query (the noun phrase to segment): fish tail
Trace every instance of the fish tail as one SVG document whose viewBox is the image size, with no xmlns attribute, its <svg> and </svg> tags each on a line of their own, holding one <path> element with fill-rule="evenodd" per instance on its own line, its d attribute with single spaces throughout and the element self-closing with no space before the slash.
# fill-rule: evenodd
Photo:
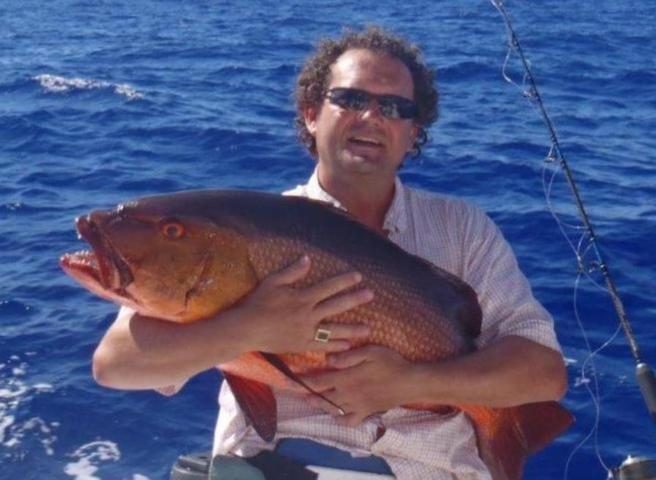
<svg viewBox="0 0 656 480">
<path fill-rule="evenodd" d="M 476 429 L 480 456 L 489 469 L 494 480 L 521 480 L 526 457 L 542 449 L 569 427 L 573 421 L 573 416 L 564 408 L 556 402 L 541 402 L 507 408 L 495 409 L 480 407 L 468 407 L 462 408 L 474 424 Z"/>
</svg>

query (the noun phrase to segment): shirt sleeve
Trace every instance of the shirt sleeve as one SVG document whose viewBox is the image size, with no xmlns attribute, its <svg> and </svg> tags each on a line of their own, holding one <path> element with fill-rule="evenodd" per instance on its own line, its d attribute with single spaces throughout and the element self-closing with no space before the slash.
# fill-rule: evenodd
<svg viewBox="0 0 656 480">
<path fill-rule="evenodd" d="M 476 341 L 479 348 L 505 336 L 514 335 L 523 337 L 560 352 L 562 352 L 554 330 L 553 319 L 543 306 L 535 299 L 527 279 L 519 268 L 515 255 L 499 229 L 489 217 L 478 208 L 468 206 L 469 211 L 461 218 L 465 218 L 463 244 L 465 281 L 469 283 L 478 295 L 483 314 L 481 333 Z"/>
</svg>

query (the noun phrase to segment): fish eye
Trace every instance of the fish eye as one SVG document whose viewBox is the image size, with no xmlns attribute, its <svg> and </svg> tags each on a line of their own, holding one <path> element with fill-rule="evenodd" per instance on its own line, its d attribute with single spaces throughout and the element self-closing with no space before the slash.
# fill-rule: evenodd
<svg viewBox="0 0 656 480">
<path fill-rule="evenodd" d="M 184 226 L 178 221 L 174 219 L 168 219 L 161 223 L 160 229 L 162 233 L 166 238 L 174 240 L 184 237 L 185 231 Z"/>
</svg>

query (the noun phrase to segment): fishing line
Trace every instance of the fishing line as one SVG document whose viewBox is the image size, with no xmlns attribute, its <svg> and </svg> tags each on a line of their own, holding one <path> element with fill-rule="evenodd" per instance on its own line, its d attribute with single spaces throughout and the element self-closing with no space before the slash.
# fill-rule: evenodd
<svg viewBox="0 0 656 480">
<path fill-rule="evenodd" d="M 593 351 L 585 328 L 581 319 L 578 306 L 578 301 L 579 283 L 584 272 L 580 271 L 577 274 L 573 291 L 573 309 L 576 321 L 582 334 L 585 345 L 589 353 L 587 357 L 584 361 L 580 369 L 580 376 L 577 380 L 587 391 L 593 402 L 595 413 L 593 426 L 586 436 L 577 444 L 568 457 L 565 467 L 564 479 L 568 478 L 570 464 L 578 450 L 593 436 L 595 453 L 602 467 L 610 474 L 611 470 L 604 460 L 600 452 L 598 439 L 599 425 L 601 414 L 601 397 L 599 384 L 594 359 L 599 353 L 610 345 L 617 337 L 622 329 L 619 323 L 614 333 L 603 344 Z M 588 371 L 590 372 L 590 377 L 586 376 Z M 592 381 L 592 388 L 589 386 Z"/>
<path fill-rule="evenodd" d="M 555 129 L 551 120 L 546 111 L 527 60 L 524 55 L 507 13 L 501 0 L 491 0 L 492 3 L 502 15 L 509 35 L 509 49 L 517 53 L 521 59 L 525 72 L 525 77 L 530 84 L 529 90 L 525 90 L 525 95 L 535 102 L 539 109 L 550 133 L 552 158 L 559 163 L 560 167 L 565 174 L 566 179 L 571 190 L 584 227 L 588 232 L 590 242 L 595 252 L 599 265 L 600 270 L 607 284 L 607 288 L 610 294 L 622 325 L 628 338 L 632 353 L 637 361 L 641 361 L 638 347 L 621 300 L 602 255 L 597 245 L 597 239 L 573 178 L 572 172 L 562 153 Z"/>
<path fill-rule="evenodd" d="M 592 349 L 587 334 L 580 317 L 578 306 L 578 292 L 582 274 L 597 287 L 603 289 L 591 276 L 585 267 L 584 260 L 590 249 L 589 245 L 584 248 L 587 236 L 583 225 L 563 221 L 558 214 L 552 200 L 554 185 L 562 170 L 561 166 L 558 162 L 558 152 L 556 146 L 552 142 L 542 167 L 542 184 L 545 201 L 549 212 L 573 253 L 577 261 L 578 271 L 574 283 L 572 304 L 576 321 L 582 335 L 588 353 L 580 368 L 579 376 L 576 380 L 576 386 L 582 385 L 590 396 L 594 409 L 594 418 L 592 427 L 570 453 L 565 464 L 564 479 L 568 478 L 570 465 L 577 452 L 593 437 L 596 455 L 604 469 L 609 470 L 600 453 L 598 446 L 598 430 L 601 414 L 601 398 Z M 527 82 L 527 73 L 523 75 L 521 85 L 514 81 L 512 76 L 508 73 L 510 62 L 515 52 L 512 27 L 506 22 L 506 27 L 509 44 L 502 67 L 502 76 L 506 82 L 514 86 L 530 101 L 535 101 L 535 95 L 526 88 Z M 576 244 L 571 239 L 567 229 L 579 232 L 583 231 Z M 592 389 L 586 371 L 588 367 L 592 378 Z M 493 5 L 499 9 L 500 7 L 492 0 Z"/>
<path fill-rule="evenodd" d="M 576 379 L 586 389 L 592 400 L 595 413 L 593 426 L 583 439 L 578 443 L 570 453 L 568 457 L 565 465 L 563 478 L 567 479 L 569 475 L 569 468 L 572 461 L 577 452 L 594 436 L 595 452 L 600 463 L 604 469 L 608 472 L 610 471 L 602 457 L 598 447 L 598 438 L 597 436 L 601 413 L 601 407 L 599 386 L 596 371 L 596 367 L 593 360 L 595 355 L 614 339 L 619 332 L 620 327 L 617 328 L 615 334 L 611 336 L 610 340 L 605 343 L 593 353 L 589 339 L 586 331 L 581 320 L 578 308 L 578 297 L 579 285 L 583 272 L 579 271 L 576 277 L 573 292 L 573 308 L 576 321 L 582 334 L 585 345 L 589 353 L 587 358 L 583 363 L 580 369 L 580 377 Z M 589 369 L 592 380 L 585 375 L 588 368 L 588 361 L 590 365 Z M 592 381 L 592 388 L 589 386 Z"/>
<path fill-rule="evenodd" d="M 600 350 L 593 352 L 587 334 L 580 317 L 578 306 L 578 292 L 582 274 L 597 287 L 603 289 L 589 274 L 588 270 L 585 266 L 584 260 L 590 249 L 590 244 L 584 250 L 583 245 L 587 240 L 585 225 L 567 223 L 562 220 L 556 211 L 552 199 L 554 184 L 559 174 L 563 172 L 562 164 L 559 160 L 559 151 L 555 129 L 547 116 L 545 120 L 549 130 L 552 142 L 543 164 L 542 173 L 543 190 L 547 206 L 559 229 L 576 257 L 578 268 L 573 290 L 573 304 L 574 314 L 588 352 L 588 356 L 582 364 L 580 371 L 580 383 L 587 391 L 593 403 L 594 409 L 594 420 L 591 429 L 574 448 L 568 457 L 565 465 L 564 478 L 568 478 L 570 464 L 576 454 L 590 439 L 594 437 L 594 446 L 596 455 L 604 469 L 608 472 L 609 470 L 600 453 L 598 441 L 598 434 L 601 412 L 601 399 L 594 361 L 594 357 Z M 509 46 L 502 67 L 502 75 L 505 81 L 518 88 L 524 97 L 528 98 L 532 105 L 542 102 L 532 80 L 528 62 L 524 61 L 524 73 L 521 86 L 517 84 L 508 72 L 513 53 L 520 47 L 502 3 L 491 0 L 493 4 L 502 14 L 506 27 Z M 583 231 L 576 246 L 572 240 L 566 229 L 578 231 Z M 592 389 L 586 370 L 589 368 L 592 379 Z M 531 82 L 531 87 L 527 89 L 526 84 Z M 544 117 L 547 112 L 542 112 Z"/>
<path fill-rule="evenodd" d="M 609 473 L 609 478 L 614 478 L 614 474 L 620 473 L 627 463 L 633 463 L 630 456 L 617 471 L 610 470 L 599 453 L 598 430 L 601 408 L 598 378 L 594 364 L 594 357 L 616 339 L 621 329 L 623 330 L 636 364 L 637 381 L 647 408 L 652 417 L 656 422 L 656 378 L 650 367 L 642 361 L 639 348 L 621 299 L 606 263 L 598 245 L 598 241 L 584 206 L 568 164 L 562 153 L 554 125 L 547 113 L 530 68 L 530 64 L 525 56 L 502 0 L 489 0 L 501 15 L 505 24 L 508 41 L 508 49 L 502 67 L 502 76 L 509 83 L 520 89 L 522 93 L 538 110 L 548 130 L 551 144 L 543 166 L 542 180 L 546 203 L 560 230 L 576 256 L 578 270 L 575 282 L 573 302 L 575 316 L 589 354 L 581 366 L 581 380 L 590 394 L 595 407 L 595 420 L 592 429 L 584 439 L 575 447 L 567 461 L 565 471 L 566 479 L 570 463 L 575 453 L 594 435 L 595 451 L 602 467 Z M 608 292 L 619 320 L 619 324 L 614 334 L 598 348 L 593 351 L 578 311 L 578 296 L 579 286 L 582 275 L 598 288 Z M 552 200 L 553 189 L 556 177 L 562 172 L 574 198 L 581 224 L 575 225 L 564 223 L 556 212 Z M 524 73 L 521 86 L 516 83 L 508 73 L 508 68 L 514 53 L 519 57 Z M 566 229 L 582 232 L 577 245 L 573 243 Z M 599 272 L 605 283 L 605 287 L 596 282 L 591 272 Z M 646 469 L 654 463 L 647 459 L 641 459 L 638 463 Z M 590 388 L 586 373 L 588 367 L 591 373 L 593 388 Z M 547 165 L 557 166 L 548 179 Z M 588 255 L 594 255 L 594 260 L 588 261 Z"/>
</svg>

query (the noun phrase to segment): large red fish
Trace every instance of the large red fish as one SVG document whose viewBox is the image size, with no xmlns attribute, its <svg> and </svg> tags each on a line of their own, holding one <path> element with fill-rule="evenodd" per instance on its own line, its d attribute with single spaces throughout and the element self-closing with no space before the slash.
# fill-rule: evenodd
<svg viewBox="0 0 656 480">
<path fill-rule="evenodd" d="M 235 304 L 269 274 L 278 271 L 305 254 L 312 258 L 311 272 L 298 287 L 314 283 L 329 276 L 355 270 L 363 274 L 362 284 L 375 292 L 374 301 L 330 319 L 336 322 L 369 324 L 372 333 L 365 342 L 390 347 L 412 362 L 432 362 L 474 351 L 474 338 L 480 333 L 481 313 L 474 290 L 456 277 L 407 252 L 340 211 L 322 203 L 301 198 L 242 191 L 197 191 L 145 198 L 120 205 L 115 211 L 94 212 L 77 220 L 78 233 L 91 244 L 94 251 L 63 255 L 60 262 L 64 270 L 88 289 L 102 297 L 133 308 L 141 314 L 177 322 L 199 321 Z M 526 456 L 544 447 L 571 424 L 572 416 L 554 401 L 507 408 L 494 408 L 466 405 L 456 406 L 468 415 L 476 429 L 479 453 L 496 480 L 520 480 Z M 283 389 L 295 380 L 296 374 L 326 369 L 325 354 L 313 352 L 277 355 L 252 352 L 220 366 L 246 416 L 263 439 L 272 440 L 276 430 L 276 402 L 269 384 Z M 407 405 L 412 408 L 442 411 L 443 405 Z"/>
</svg>

